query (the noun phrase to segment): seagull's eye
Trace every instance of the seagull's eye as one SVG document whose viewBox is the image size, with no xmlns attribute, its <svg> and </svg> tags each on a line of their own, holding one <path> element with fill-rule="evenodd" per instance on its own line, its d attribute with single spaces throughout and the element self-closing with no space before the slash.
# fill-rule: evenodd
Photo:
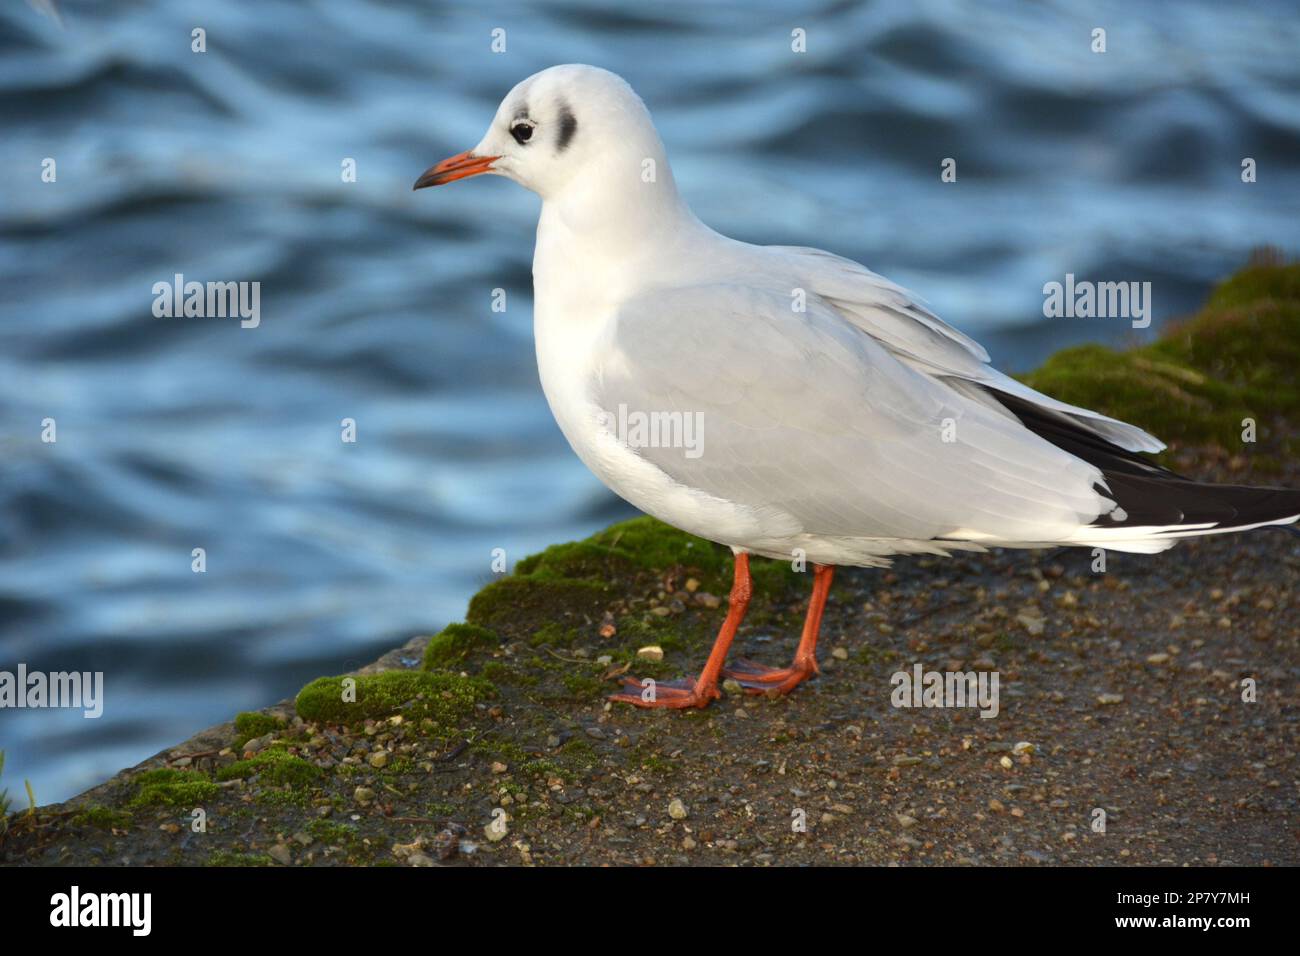
<svg viewBox="0 0 1300 956">
<path fill-rule="evenodd" d="M 510 132 L 514 139 L 521 145 L 525 144 L 530 140 L 533 133 L 534 127 L 531 123 L 524 121 L 512 125 Z"/>
</svg>

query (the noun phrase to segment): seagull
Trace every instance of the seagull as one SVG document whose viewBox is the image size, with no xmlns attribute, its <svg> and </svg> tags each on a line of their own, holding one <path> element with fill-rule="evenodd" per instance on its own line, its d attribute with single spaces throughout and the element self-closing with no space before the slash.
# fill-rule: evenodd
<svg viewBox="0 0 1300 956">
<path fill-rule="evenodd" d="M 888 567 L 890 556 L 1066 546 L 1155 554 L 1187 537 L 1294 523 L 1300 518 L 1300 491 L 1204 484 L 1183 477 L 1141 456 L 1166 447 L 1141 428 L 1040 394 L 993 368 L 985 348 L 935 315 L 917 296 L 855 262 L 815 248 L 753 245 L 722 236 L 701 222 L 682 199 L 648 108 L 625 80 L 607 70 L 577 64 L 551 67 L 524 80 L 507 93 L 479 145 L 428 168 L 413 185 L 416 190 L 485 174 L 509 178 L 542 198 L 534 256 L 534 333 L 540 381 L 557 424 L 579 458 L 605 485 L 639 509 L 679 529 L 732 548 L 735 573 L 724 623 L 698 677 L 660 683 L 628 677 L 614 700 L 647 708 L 703 708 L 719 696 L 719 679 L 732 678 L 750 693 L 783 694 L 817 674 L 816 642 L 836 566 Z M 751 554 L 812 566 L 812 594 L 795 657 L 785 669 L 726 659 L 751 597 Z"/>
</svg>

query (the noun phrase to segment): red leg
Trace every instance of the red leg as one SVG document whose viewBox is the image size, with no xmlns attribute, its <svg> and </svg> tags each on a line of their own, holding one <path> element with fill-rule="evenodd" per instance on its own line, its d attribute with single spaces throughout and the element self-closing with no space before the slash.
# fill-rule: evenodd
<svg viewBox="0 0 1300 956">
<path fill-rule="evenodd" d="M 624 678 L 625 692 L 611 695 L 609 699 L 645 707 L 675 708 L 706 707 L 714 699 L 720 696 L 717 685 L 727 653 L 745 614 L 752 592 L 748 553 L 738 553 L 735 557 L 734 579 L 729 601 L 729 608 L 712 650 L 698 678 L 661 683 L 631 678 Z"/>
<path fill-rule="evenodd" d="M 737 680 L 749 693 L 762 694 L 770 692 L 787 693 L 800 683 L 819 673 L 816 657 L 816 646 L 820 625 L 833 577 L 834 566 L 814 564 L 814 586 L 800 641 L 792 664 L 789 668 L 776 669 L 742 659 L 724 672 L 726 677 Z"/>
</svg>

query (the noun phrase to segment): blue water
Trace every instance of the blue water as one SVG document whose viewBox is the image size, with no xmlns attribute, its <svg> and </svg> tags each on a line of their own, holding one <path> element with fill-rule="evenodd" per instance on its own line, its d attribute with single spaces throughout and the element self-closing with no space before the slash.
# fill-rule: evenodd
<svg viewBox="0 0 1300 956">
<path fill-rule="evenodd" d="M 163 2 L 59 3 L 64 28 L 20 2 L 0 6 L 0 659 L 0 669 L 104 671 L 107 703 L 99 721 L 65 711 L 0 711 L 10 792 L 29 777 L 41 803 L 64 798 L 200 728 L 292 694 L 307 678 L 359 665 L 406 638 L 462 616 L 466 598 L 489 578 L 492 548 L 513 559 L 629 513 L 573 457 L 551 420 L 537 382 L 531 342 L 530 257 L 538 200 L 504 180 L 481 180 L 417 194 L 409 186 L 429 164 L 478 142 L 500 98 L 518 79 L 556 62 L 587 61 L 625 74 L 653 109 L 685 193 L 705 222 L 746 241 L 817 245 L 857 259 L 922 293 L 943 316 L 983 340 L 1003 368 L 1024 369 L 1071 341 L 1129 342 L 1137 334 L 1123 321 L 1042 319 L 1042 284 L 1065 277 L 1152 281 L 1155 325 L 1189 310 L 1257 244 L 1300 245 L 1300 24 L 1289 5 L 1096 3 L 1086 14 L 1070 3 L 593 3 Z M 155 319 L 151 287 L 179 272 L 188 279 L 261 282 L 261 326 L 243 330 L 234 319 Z M 958 182 L 940 183 L 942 158 L 957 159 Z M 1090 52 L 1091 29 L 1107 29 L 1107 53 Z M 1240 182 L 1244 156 L 1256 158 L 1258 183 Z M 193 27 L 207 30 L 207 53 L 191 52 Z M 340 441 L 341 419 L 356 419 L 357 442 Z M 807 31 L 807 53 L 791 52 L 793 29 Z M 357 182 L 341 181 L 342 159 L 356 159 Z M 207 572 L 191 571 L 192 549 L 206 549 Z M 490 51 L 495 27 L 506 29 L 506 53 Z M 492 289 L 506 289 L 507 311 L 492 312 Z M 45 418 L 56 420 L 57 443 L 40 441 Z M 57 181 L 40 181 L 44 158 L 57 161 Z"/>
</svg>

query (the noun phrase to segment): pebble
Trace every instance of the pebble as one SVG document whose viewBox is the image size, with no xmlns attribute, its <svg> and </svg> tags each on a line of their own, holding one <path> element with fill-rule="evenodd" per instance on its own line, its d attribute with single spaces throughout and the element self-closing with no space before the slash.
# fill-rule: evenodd
<svg viewBox="0 0 1300 956">
<path fill-rule="evenodd" d="M 485 835 L 490 842 L 498 842 L 502 840 L 507 836 L 509 831 L 507 820 L 503 811 L 495 816 L 484 828 Z"/>
<path fill-rule="evenodd" d="M 662 661 L 664 657 L 663 649 L 660 646 L 654 645 L 639 648 L 636 657 L 652 661 Z"/>
<path fill-rule="evenodd" d="M 278 843 L 268 850 L 268 853 L 276 862 L 286 866 L 291 865 L 292 860 L 289 848 L 286 845 Z"/>
<path fill-rule="evenodd" d="M 837 647 L 832 650 L 831 656 L 835 659 L 841 661 L 845 661 L 849 659 L 848 651 L 845 648 Z"/>
<path fill-rule="evenodd" d="M 1041 616 L 1031 612 L 1022 612 L 1016 616 L 1016 620 L 1025 627 L 1029 634 L 1035 636 L 1043 634 L 1045 627 L 1045 621 Z"/>
<path fill-rule="evenodd" d="M 363 807 L 368 805 L 374 801 L 376 795 L 374 790 L 370 788 L 360 786 L 354 789 L 353 799 L 358 805 Z"/>
<path fill-rule="evenodd" d="M 491 772 L 498 775 L 506 773 L 509 767 L 504 763 L 498 761 L 491 764 Z"/>
<path fill-rule="evenodd" d="M 370 755 L 369 760 L 369 764 L 376 769 L 381 769 L 389 764 L 389 754 L 385 751 L 378 751 Z"/>
<path fill-rule="evenodd" d="M 1037 749 L 1033 743 L 1026 741 L 1020 741 L 1013 746 L 1011 751 L 1014 755 L 1033 754 Z"/>
<path fill-rule="evenodd" d="M 1104 693 L 1097 696 L 1097 703 L 1104 706 L 1116 705 L 1122 703 L 1124 699 L 1122 695 L 1114 693 Z"/>
<path fill-rule="evenodd" d="M 919 822 L 916 818 L 905 814 L 900 814 L 895 817 L 897 821 L 905 830 L 914 826 Z"/>
<path fill-rule="evenodd" d="M 688 816 L 688 810 L 682 801 L 678 798 L 673 798 L 668 805 L 668 815 L 674 820 L 685 820 Z"/>
<path fill-rule="evenodd" d="M 1155 653 L 1150 655 L 1146 659 L 1146 663 L 1154 665 L 1162 665 L 1166 663 L 1170 660 L 1170 655 L 1167 653 Z"/>
</svg>

